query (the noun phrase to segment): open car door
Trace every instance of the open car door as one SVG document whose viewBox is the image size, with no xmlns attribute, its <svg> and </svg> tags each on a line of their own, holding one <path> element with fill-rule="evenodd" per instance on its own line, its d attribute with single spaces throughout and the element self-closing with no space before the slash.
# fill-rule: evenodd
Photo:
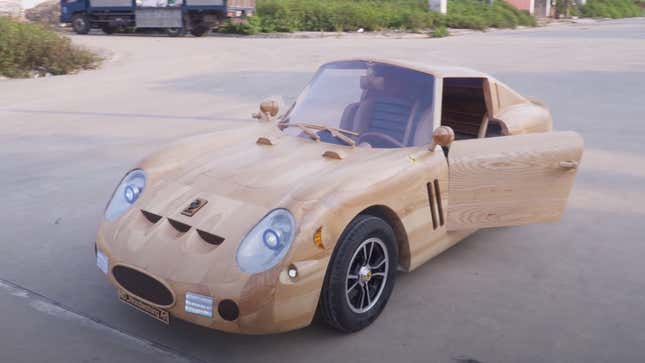
<svg viewBox="0 0 645 363">
<path fill-rule="evenodd" d="M 449 163 L 449 186 L 447 222 L 447 229 L 450 231 L 556 221 L 561 217 L 567 202 L 583 152 L 583 140 L 576 132 L 547 132 L 534 134 L 454 141 L 450 146 L 448 157 Z"/>
</svg>

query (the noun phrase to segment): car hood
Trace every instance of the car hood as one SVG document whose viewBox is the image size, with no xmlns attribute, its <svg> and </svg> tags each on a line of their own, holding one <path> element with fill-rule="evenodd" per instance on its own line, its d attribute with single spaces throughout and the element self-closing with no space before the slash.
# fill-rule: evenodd
<svg viewBox="0 0 645 363">
<path fill-rule="evenodd" d="M 190 190 L 188 199 L 209 196 L 216 196 L 254 206 L 264 210 L 287 206 L 291 200 L 304 201 L 319 200 L 320 195 L 327 193 L 342 185 L 344 190 L 353 190 L 358 193 L 368 185 L 372 185 L 381 180 L 385 181 L 409 165 L 410 155 L 419 150 L 403 149 L 374 149 L 324 143 L 284 134 L 274 126 L 260 125 L 186 139 L 170 146 L 142 162 L 141 166 L 148 174 L 151 184 L 146 190 L 147 195 L 158 195 L 158 190 L 164 190 L 164 195 L 173 195 L 182 190 Z M 258 144 L 260 138 L 267 140 L 273 145 Z M 150 203 L 162 202 L 163 198 L 148 199 Z"/>
</svg>

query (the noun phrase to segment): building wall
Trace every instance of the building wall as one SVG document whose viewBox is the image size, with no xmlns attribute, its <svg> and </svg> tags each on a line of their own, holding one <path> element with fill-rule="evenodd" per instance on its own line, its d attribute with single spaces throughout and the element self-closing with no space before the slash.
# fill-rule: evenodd
<svg viewBox="0 0 645 363">
<path fill-rule="evenodd" d="M 4 16 L 21 17 L 22 15 L 22 9 L 21 0 L 0 0 L 0 16 Z"/>
<path fill-rule="evenodd" d="M 551 1 L 553 0 L 534 0 L 535 4 L 534 9 L 534 15 L 537 17 L 548 17 L 552 16 L 551 11 Z"/>
<path fill-rule="evenodd" d="M 531 0 L 505 0 L 509 3 L 519 9 L 528 11 L 532 13 L 533 11 L 533 1 Z"/>
</svg>

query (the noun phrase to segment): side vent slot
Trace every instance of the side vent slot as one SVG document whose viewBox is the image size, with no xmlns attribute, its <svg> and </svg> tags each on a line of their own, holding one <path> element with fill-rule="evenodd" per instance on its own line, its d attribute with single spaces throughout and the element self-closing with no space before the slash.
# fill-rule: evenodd
<svg viewBox="0 0 645 363">
<path fill-rule="evenodd" d="M 434 182 L 427 183 L 427 189 L 429 201 L 429 206 L 431 214 L 433 229 L 439 228 L 439 226 L 443 226 L 445 222 L 444 219 L 440 188 L 438 179 L 435 179 Z"/>
<path fill-rule="evenodd" d="M 224 238 L 204 231 L 197 229 L 197 231 L 200 237 L 206 242 L 210 244 L 218 246 L 224 242 Z"/>
<path fill-rule="evenodd" d="M 438 179 L 434 179 L 434 183 L 436 195 L 436 199 L 438 212 L 440 224 L 442 227 L 444 224 L 444 216 L 442 204 L 441 194 L 440 187 Z"/>
<path fill-rule="evenodd" d="M 150 223 L 155 224 L 161 220 L 162 218 L 162 216 L 143 210 L 141 210 L 141 211 L 143 215 Z"/>
<path fill-rule="evenodd" d="M 184 233 L 188 232 L 191 228 L 192 227 L 188 225 L 172 219 L 168 218 L 168 220 L 172 227 L 176 229 L 178 231 L 182 233 Z"/>
<path fill-rule="evenodd" d="M 427 185 L 427 189 L 429 200 L 429 205 L 431 213 L 433 228 L 433 229 L 437 229 L 438 227 L 437 215 L 435 208 L 435 204 L 433 187 L 433 183 L 428 183 Z"/>
</svg>

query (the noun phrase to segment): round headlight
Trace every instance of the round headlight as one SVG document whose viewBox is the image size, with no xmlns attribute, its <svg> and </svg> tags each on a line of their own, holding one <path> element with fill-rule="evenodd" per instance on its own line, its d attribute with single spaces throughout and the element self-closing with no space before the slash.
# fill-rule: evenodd
<svg viewBox="0 0 645 363">
<path fill-rule="evenodd" d="M 272 250 L 277 250 L 280 246 L 280 241 L 279 237 L 276 232 L 271 229 L 269 229 L 264 232 L 263 239 L 264 243 L 266 247 Z"/>
<path fill-rule="evenodd" d="M 105 219 L 112 220 L 117 218 L 126 212 L 136 201 L 140 196 L 144 189 L 146 184 L 146 179 L 144 171 L 140 169 L 136 169 L 126 174 L 126 175 L 116 189 L 105 211 Z"/>
<path fill-rule="evenodd" d="M 256 273 L 264 271 L 274 266 L 283 259 L 290 247 L 294 237 L 295 231 L 295 221 L 291 213 L 285 209 L 276 209 L 271 212 L 249 231 L 240 244 L 237 253 L 237 262 L 239 266 L 243 271 L 251 273 Z"/>
</svg>

